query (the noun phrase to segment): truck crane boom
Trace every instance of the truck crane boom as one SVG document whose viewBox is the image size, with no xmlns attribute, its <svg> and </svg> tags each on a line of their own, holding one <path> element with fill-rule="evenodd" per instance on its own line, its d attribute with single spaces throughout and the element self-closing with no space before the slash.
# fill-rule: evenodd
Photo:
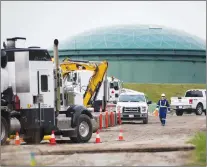
<svg viewBox="0 0 207 167">
<path fill-rule="evenodd" d="M 97 62 L 83 61 L 75 60 L 71 60 L 67 58 L 61 63 L 60 62 L 60 67 L 62 72 L 63 78 L 67 77 L 67 76 L 71 71 L 84 70 L 94 71 L 94 72 L 91 78 L 90 77 L 89 83 L 85 92 L 83 96 L 83 100 L 84 106 L 89 107 L 91 106 L 97 95 L 99 91 L 101 85 L 103 81 L 105 75 L 108 68 L 108 63 L 107 61 Z"/>
</svg>

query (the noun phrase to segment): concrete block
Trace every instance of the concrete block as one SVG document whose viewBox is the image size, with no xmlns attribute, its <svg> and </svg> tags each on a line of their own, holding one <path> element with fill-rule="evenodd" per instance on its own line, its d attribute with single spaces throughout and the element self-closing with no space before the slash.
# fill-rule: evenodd
<svg viewBox="0 0 207 167">
<path fill-rule="evenodd" d="M 111 120 L 110 116 L 111 112 L 109 112 L 108 115 L 108 127 L 111 127 Z"/>
<path fill-rule="evenodd" d="M 105 121 L 105 113 L 101 114 L 103 115 L 102 118 L 102 127 L 105 128 L 106 128 Z"/>
<path fill-rule="evenodd" d="M 112 127 L 111 116 L 111 112 L 109 112 L 109 127 Z"/>
<path fill-rule="evenodd" d="M 116 127 L 117 123 L 117 113 L 115 111 L 114 113 L 115 125 Z"/>
</svg>

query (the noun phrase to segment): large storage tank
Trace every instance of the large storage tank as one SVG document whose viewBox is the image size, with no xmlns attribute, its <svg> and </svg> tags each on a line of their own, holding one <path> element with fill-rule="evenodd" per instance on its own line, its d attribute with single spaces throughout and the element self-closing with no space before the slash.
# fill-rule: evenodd
<svg viewBox="0 0 207 167">
<path fill-rule="evenodd" d="M 59 54 L 61 58 L 69 57 L 76 59 L 99 60 L 107 60 L 109 63 L 109 75 L 112 75 L 126 82 L 133 83 L 206 83 L 206 42 L 198 37 L 189 34 L 183 31 L 173 29 L 161 26 L 139 25 L 125 25 L 123 26 L 117 26 L 100 28 L 85 32 L 75 36 L 65 41 L 60 41 L 60 50 Z"/>
</svg>

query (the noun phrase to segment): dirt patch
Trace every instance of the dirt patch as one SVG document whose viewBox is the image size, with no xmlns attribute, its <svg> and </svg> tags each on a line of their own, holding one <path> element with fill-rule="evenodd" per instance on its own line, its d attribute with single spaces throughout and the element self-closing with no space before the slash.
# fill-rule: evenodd
<svg viewBox="0 0 207 167">
<path fill-rule="evenodd" d="M 51 155 L 41 156 L 37 156 L 35 157 L 37 164 L 37 165 L 52 166 L 58 166 L 56 165 L 65 166 L 151 166 L 155 165 L 166 166 L 180 166 L 185 164 L 189 162 L 185 158 L 188 157 L 188 152 L 184 152 L 182 151 L 180 152 L 173 152 L 151 153 L 114 153 L 92 154 L 94 155 L 89 154 L 85 154 L 61 155 L 57 155 L 55 156 Z M 24 161 L 21 161 L 21 165 L 29 165 L 30 159 L 28 155 L 24 157 Z M 19 160 L 15 161 L 11 164 L 15 166 L 20 165 L 18 161 Z"/>
</svg>

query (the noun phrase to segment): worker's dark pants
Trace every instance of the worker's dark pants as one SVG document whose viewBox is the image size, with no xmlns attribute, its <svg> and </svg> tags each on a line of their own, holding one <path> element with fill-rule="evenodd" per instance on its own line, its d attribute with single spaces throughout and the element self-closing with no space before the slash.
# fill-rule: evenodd
<svg viewBox="0 0 207 167">
<path fill-rule="evenodd" d="M 165 126 L 166 120 L 167 111 L 165 110 L 160 109 L 159 114 L 160 122 L 161 122 L 163 126 L 164 124 Z"/>
</svg>

